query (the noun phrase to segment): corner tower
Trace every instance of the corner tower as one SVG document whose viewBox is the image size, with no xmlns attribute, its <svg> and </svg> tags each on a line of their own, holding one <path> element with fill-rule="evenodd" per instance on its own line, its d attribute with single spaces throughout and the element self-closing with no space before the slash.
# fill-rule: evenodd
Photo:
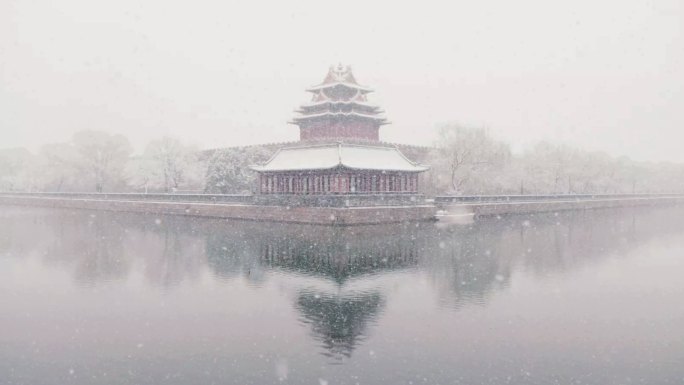
<svg viewBox="0 0 684 385">
<path fill-rule="evenodd" d="M 300 138 L 303 143 L 281 148 L 264 164 L 250 166 L 258 175 L 258 190 L 260 195 L 388 195 L 414 195 L 418 193 L 419 174 L 429 169 L 405 157 L 397 147 L 379 143 L 378 131 L 380 126 L 387 123 L 379 107 L 367 103 L 366 96 L 372 90 L 357 83 L 349 67 L 331 67 L 323 83 L 306 90 L 314 94 L 311 103 L 304 105 L 297 111 L 300 115 L 291 122 L 300 127 Z M 414 201 L 400 200 L 404 205 Z"/>
<path fill-rule="evenodd" d="M 374 90 L 358 84 L 349 66 L 338 65 L 330 67 L 329 72 L 321 84 L 306 89 L 313 94 L 311 102 L 303 105 L 295 111 L 299 114 L 290 123 L 300 126 L 300 141 L 354 140 L 375 142 L 379 141 L 379 126 L 389 123 L 383 115 L 383 110 L 367 101 L 367 94 Z"/>
</svg>

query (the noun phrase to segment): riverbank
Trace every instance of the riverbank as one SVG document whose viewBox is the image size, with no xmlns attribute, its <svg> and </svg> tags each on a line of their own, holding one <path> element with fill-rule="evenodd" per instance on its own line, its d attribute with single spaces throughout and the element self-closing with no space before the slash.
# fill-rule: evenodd
<svg viewBox="0 0 684 385">
<path fill-rule="evenodd" d="M 438 220 L 448 222 L 467 223 L 477 218 L 484 217 L 578 210 L 588 210 L 624 207 L 678 205 L 684 203 L 684 195 L 627 194 L 617 195 L 481 196 L 473 197 L 438 197 L 434 199 L 386 196 L 377 196 L 373 199 L 368 196 L 356 197 L 336 196 L 324 197 L 305 197 L 299 201 L 295 195 L 281 201 L 271 197 L 270 201 L 259 200 L 247 195 L 169 194 L 104 194 L 82 193 L 9 193 L 0 195 L 0 205 L 12 205 L 144 213 L 154 215 L 177 215 L 260 221 L 346 226 Z"/>
<path fill-rule="evenodd" d="M 677 205 L 684 203 L 684 195 L 666 194 L 617 194 L 615 195 L 568 195 L 524 196 L 493 196 L 471 197 L 437 197 L 435 203 L 439 210 L 437 215 L 439 219 L 444 220 L 469 216 L 473 218 L 497 216 L 567 211 L 572 210 L 583 210 L 606 209 L 624 207 Z"/>
<path fill-rule="evenodd" d="M 432 205 L 378 206 L 346 207 L 319 207 L 276 205 L 261 205 L 245 203 L 227 203 L 223 202 L 211 203 L 188 201 L 139 200 L 120 198 L 103 199 L 38 196 L 0 195 L 0 204 L 47 207 L 146 213 L 158 215 L 179 215 L 247 220 L 330 225 L 356 225 L 424 221 L 433 220 L 436 208 Z"/>
</svg>

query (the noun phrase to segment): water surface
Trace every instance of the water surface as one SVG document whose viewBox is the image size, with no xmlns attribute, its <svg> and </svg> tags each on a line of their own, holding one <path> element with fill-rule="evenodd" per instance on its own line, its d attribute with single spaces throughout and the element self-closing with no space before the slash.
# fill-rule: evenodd
<svg viewBox="0 0 684 385">
<path fill-rule="evenodd" d="M 338 228 L 84 211 L 54 210 L 0 206 L 0 384 L 413 384 L 680 384 L 684 379 L 684 208 L 619 209 L 501 218 L 442 228 L 432 223 Z"/>
</svg>

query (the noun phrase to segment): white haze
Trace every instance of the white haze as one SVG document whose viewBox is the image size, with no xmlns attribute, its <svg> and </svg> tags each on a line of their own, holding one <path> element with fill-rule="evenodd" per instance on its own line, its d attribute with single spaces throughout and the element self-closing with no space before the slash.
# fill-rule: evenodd
<svg viewBox="0 0 684 385">
<path fill-rule="evenodd" d="M 298 137 L 296 127 L 287 124 L 295 107 L 308 98 L 303 88 L 321 81 L 330 64 L 351 64 L 359 81 L 375 88 L 372 100 L 383 106 L 392 123 L 381 130 L 383 140 L 428 145 L 435 139 L 434 126 L 451 121 L 489 128 L 493 134 L 521 149 L 542 139 L 644 160 L 684 161 L 684 107 L 684 42 L 681 35 L 684 10 L 681 0 L 573 1 L 328 2 L 320 1 L 274 2 L 182 1 L 0 0 L 0 147 L 26 147 L 36 151 L 43 143 L 67 141 L 73 133 L 87 128 L 125 134 L 139 151 L 149 140 L 169 134 L 206 148 L 294 140 Z"/>
</svg>

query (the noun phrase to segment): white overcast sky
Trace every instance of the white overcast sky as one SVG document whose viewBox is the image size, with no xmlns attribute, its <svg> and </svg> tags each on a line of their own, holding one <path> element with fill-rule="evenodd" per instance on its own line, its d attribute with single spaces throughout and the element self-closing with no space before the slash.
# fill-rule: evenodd
<svg viewBox="0 0 684 385">
<path fill-rule="evenodd" d="M 169 134 L 204 147 L 213 147 L 296 140 L 297 127 L 287 124 L 297 106 L 309 98 L 303 88 L 320 82 L 331 64 L 351 64 L 358 81 L 376 89 L 371 99 L 385 108 L 392 124 L 381 129 L 383 140 L 416 144 L 432 144 L 435 126 L 446 121 L 488 127 L 493 134 L 521 149 L 539 140 L 561 142 L 641 160 L 667 160 L 684 162 L 684 42 L 682 38 L 683 0 L 559 1 L 333 1 L 267 1 L 0 0 L 0 147 L 26 147 L 35 151 L 44 143 L 66 141 L 77 130 L 94 129 L 125 134 L 139 151 L 148 140 Z"/>
</svg>

